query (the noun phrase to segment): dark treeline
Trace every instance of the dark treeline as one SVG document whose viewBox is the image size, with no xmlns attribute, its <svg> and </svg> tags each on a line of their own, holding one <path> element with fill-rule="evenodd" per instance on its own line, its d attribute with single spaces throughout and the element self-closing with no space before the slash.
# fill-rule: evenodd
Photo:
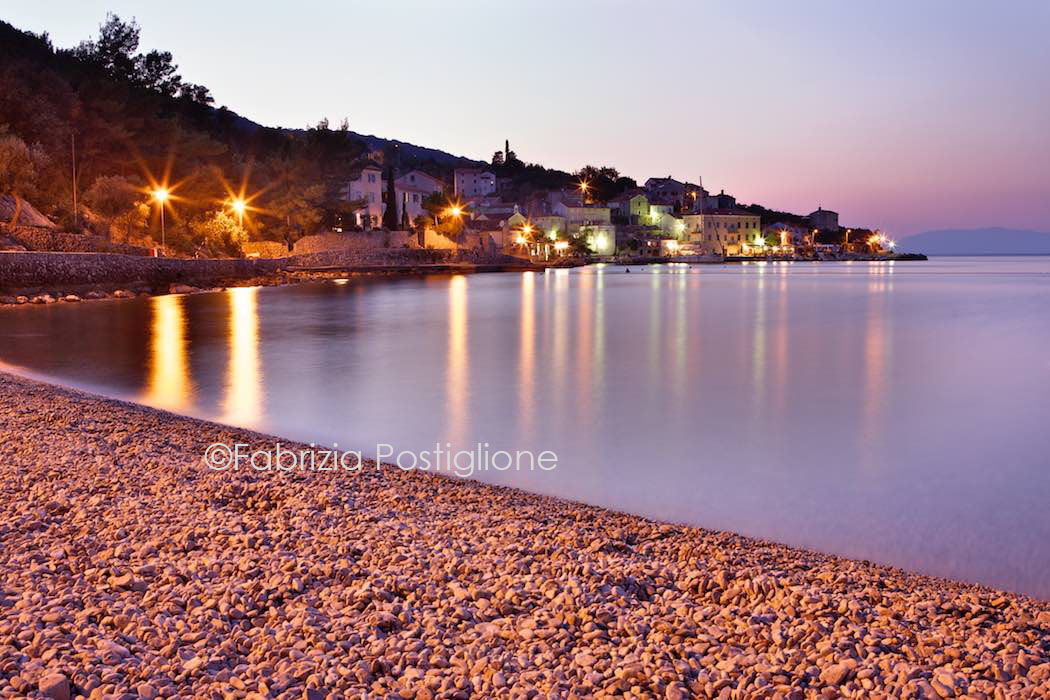
<svg viewBox="0 0 1050 700">
<path fill-rule="evenodd" d="M 165 207 L 165 240 L 174 253 L 237 256 L 245 240 L 291 241 L 321 228 L 347 226 L 364 202 L 347 202 L 341 197 L 347 181 L 368 161 L 381 165 L 388 174 L 393 167 L 419 168 L 450 183 L 453 167 L 484 164 L 354 133 L 345 119 L 333 129 L 326 118 L 303 130 L 264 127 L 214 104 L 207 87 L 184 80 L 170 52 L 139 50 L 140 26 L 110 13 L 96 36 L 72 48 L 55 48 L 47 34 L 35 35 L 0 21 L 0 195 L 15 197 L 15 222 L 23 201 L 30 202 L 66 230 L 98 233 L 120 242 L 151 245 L 160 240 L 160 203 L 150 194 L 163 187 L 172 193 Z M 485 166 L 497 173 L 505 199 L 521 202 L 540 191 L 575 187 L 586 180 L 588 200 L 602 203 L 637 184 L 610 167 L 586 166 L 573 174 L 521 161 L 508 147 Z M 243 214 L 232 205 L 239 196 L 249 200 Z M 385 226 L 406 225 L 390 216 Z"/>
<path fill-rule="evenodd" d="M 110 14 L 96 37 L 70 49 L 55 49 L 47 35 L 34 35 L 0 22 L 0 193 L 27 200 L 69 230 L 92 230 L 118 239 L 144 243 L 157 236 L 158 205 L 150 196 L 151 189 L 166 185 L 171 192 L 166 222 L 168 245 L 183 253 L 237 254 L 240 242 L 248 237 L 281 240 L 306 233 L 357 208 L 335 196 L 337 187 L 367 155 L 364 144 L 350 133 L 345 120 L 340 129 L 330 129 L 327 120 L 303 131 L 259 127 L 224 108 L 214 108 L 208 88 L 184 81 L 170 53 L 161 51 L 139 52 L 139 25 Z M 247 215 L 239 218 L 229 205 L 241 193 L 250 198 Z M 76 152 L 76 189 L 78 209 L 74 216 L 73 157 Z"/>
</svg>

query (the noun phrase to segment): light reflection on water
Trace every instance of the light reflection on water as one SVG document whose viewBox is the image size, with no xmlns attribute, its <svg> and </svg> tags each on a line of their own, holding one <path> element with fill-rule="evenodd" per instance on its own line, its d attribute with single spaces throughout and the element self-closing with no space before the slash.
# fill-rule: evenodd
<svg viewBox="0 0 1050 700">
<path fill-rule="evenodd" d="M 148 386 L 139 400 L 149 405 L 173 411 L 182 411 L 189 408 L 193 395 L 187 356 L 185 317 L 183 305 L 184 298 L 180 296 L 161 296 L 150 299 L 152 320 L 150 331 L 149 374 Z"/>
<path fill-rule="evenodd" d="M 465 448 L 484 441 L 496 449 L 558 452 L 560 466 L 552 473 L 482 473 L 479 478 L 664 519 L 710 526 L 1050 597 L 1050 517 L 1044 504 L 1050 483 L 1044 422 L 1050 378 L 1050 260 L 1044 259 L 936 260 L 926 264 L 764 264 L 718 267 L 672 265 L 625 270 L 614 265 L 534 273 L 392 279 L 363 279 L 280 288 L 235 289 L 224 293 L 0 310 L 0 360 L 108 394 L 290 437 L 373 451 L 378 442 L 409 450 L 432 449 L 437 441 Z"/>
<path fill-rule="evenodd" d="M 231 307 L 229 330 L 229 358 L 225 396 L 221 421 L 238 426 L 255 427 L 259 424 L 263 408 L 262 397 L 264 382 L 260 364 L 258 327 L 259 321 L 257 306 L 258 288 L 238 288 L 228 291 Z"/>
</svg>

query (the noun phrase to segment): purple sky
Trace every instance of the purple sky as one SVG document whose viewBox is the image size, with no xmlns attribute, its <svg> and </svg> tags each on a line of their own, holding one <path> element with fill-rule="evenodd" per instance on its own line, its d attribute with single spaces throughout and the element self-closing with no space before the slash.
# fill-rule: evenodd
<svg viewBox="0 0 1050 700">
<path fill-rule="evenodd" d="M 520 158 L 571 171 L 587 163 L 613 165 L 638 180 L 669 174 L 776 208 L 806 213 L 820 205 L 840 212 L 843 224 L 879 226 L 898 236 L 933 228 L 1000 226 L 1050 230 L 1050 3 L 1045 0 L 882 2 L 661 2 L 574 1 L 478 2 L 207 2 L 143 3 L 124 0 L 6 0 L 0 17 L 20 28 L 50 32 L 56 45 L 69 46 L 94 33 L 108 9 L 141 22 L 144 48 L 171 49 L 186 79 L 209 86 L 219 103 L 264 124 L 290 126 L 349 117 L 352 129 L 486 159 L 508 139 Z"/>
</svg>

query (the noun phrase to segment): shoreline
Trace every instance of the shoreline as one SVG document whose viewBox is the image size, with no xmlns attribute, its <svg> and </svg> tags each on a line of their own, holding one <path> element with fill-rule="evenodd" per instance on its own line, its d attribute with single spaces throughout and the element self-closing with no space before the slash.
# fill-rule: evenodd
<svg viewBox="0 0 1050 700">
<path fill-rule="evenodd" d="M 95 395 L 0 371 L 0 563 L 0 695 L 24 694 L 53 679 L 83 696 L 131 692 L 146 697 L 212 692 L 238 697 L 349 697 L 367 693 L 408 697 L 508 697 L 528 688 L 559 697 L 637 692 L 665 697 L 860 695 L 990 696 L 1003 691 L 1037 698 L 1050 682 L 1050 602 L 701 528 L 673 525 L 500 486 L 390 467 L 351 474 L 216 472 L 200 462 L 207 445 L 216 442 L 273 445 L 274 437 Z"/>
<path fill-rule="evenodd" d="M 32 304 L 75 303 L 86 301 L 222 291 L 228 288 L 262 286 L 282 286 L 358 277 L 385 277 L 398 278 L 437 275 L 532 271 L 578 267 L 596 264 L 635 266 L 675 263 L 694 265 L 735 265 L 744 262 L 790 262 L 807 263 L 844 262 L 840 260 L 725 259 L 717 261 L 665 258 L 643 258 L 630 260 L 599 261 L 543 264 L 533 263 L 468 263 L 464 262 L 413 264 L 365 265 L 288 265 L 262 274 L 254 270 L 250 274 L 230 276 L 180 277 L 177 281 L 151 282 L 145 280 L 91 281 L 77 280 L 73 282 L 25 286 L 4 285 L 0 277 L 0 308 Z M 0 252 L 0 256 L 22 254 Z M 53 255 L 97 255 L 57 253 Z M 872 259 L 861 262 L 876 262 L 884 260 Z M 272 264 L 280 261 L 265 260 Z"/>
</svg>

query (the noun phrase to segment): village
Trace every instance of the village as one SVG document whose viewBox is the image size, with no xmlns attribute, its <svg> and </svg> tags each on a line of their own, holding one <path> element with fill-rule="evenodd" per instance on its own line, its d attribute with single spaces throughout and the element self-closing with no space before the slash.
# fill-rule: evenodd
<svg viewBox="0 0 1050 700">
<path fill-rule="evenodd" d="M 457 167 L 451 170 L 449 181 L 419 169 L 397 169 L 370 162 L 359 168 L 343 187 L 340 197 L 359 206 L 337 232 L 363 232 L 399 228 L 385 239 L 386 246 L 496 253 L 546 262 L 570 259 L 666 259 L 722 261 L 755 258 L 796 259 L 842 259 L 892 256 L 895 242 L 877 230 L 841 227 L 838 213 L 819 206 L 805 217 L 770 211 L 758 206 L 739 207 L 736 198 L 722 190 L 714 194 L 699 184 L 670 177 L 650 177 L 639 187 L 632 181 L 612 196 L 604 197 L 584 171 L 570 186 L 531 189 L 523 194 L 512 177 L 500 176 L 498 167 Z M 515 157 L 508 144 L 493 157 L 498 166 Z M 389 201 L 396 202 L 393 214 L 388 211 Z"/>
</svg>

